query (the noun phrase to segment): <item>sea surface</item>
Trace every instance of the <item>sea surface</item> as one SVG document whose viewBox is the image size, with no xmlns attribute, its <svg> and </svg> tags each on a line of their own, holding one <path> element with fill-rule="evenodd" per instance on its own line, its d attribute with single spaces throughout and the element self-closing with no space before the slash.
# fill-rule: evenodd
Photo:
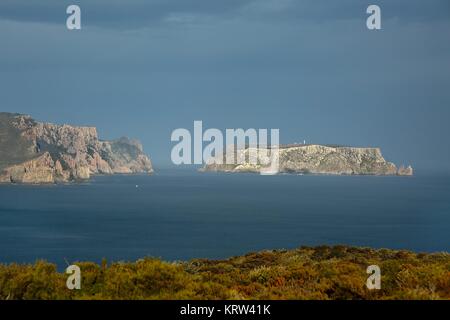
<svg viewBox="0 0 450 320">
<path fill-rule="evenodd" d="M 0 185 L 0 263 L 33 262 L 41 258 L 63 266 L 68 262 L 89 260 L 98 262 L 102 259 L 133 261 L 148 255 L 169 260 L 184 260 L 194 258 L 224 258 L 262 249 L 295 248 L 304 245 L 341 244 L 381 248 L 408 249 L 421 252 L 450 251 L 450 176 L 379 177 L 373 176 L 329 176 L 295 175 L 262 176 L 254 174 L 220 174 L 178 170 L 163 170 L 154 175 L 97 176 L 87 183 L 49 186 Z"/>
</svg>

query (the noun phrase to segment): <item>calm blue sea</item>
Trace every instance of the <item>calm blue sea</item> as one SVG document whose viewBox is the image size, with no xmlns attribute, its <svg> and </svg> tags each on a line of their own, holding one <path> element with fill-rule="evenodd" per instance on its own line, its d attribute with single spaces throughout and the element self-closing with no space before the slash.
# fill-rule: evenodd
<svg viewBox="0 0 450 320">
<path fill-rule="evenodd" d="M 0 185 L 0 262 L 33 262 L 37 259 L 45 259 L 61 265 L 80 260 L 135 260 L 145 256 L 155 256 L 170 260 L 181 260 L 200 257 L 223 258 L 256 250 L 278 248 L 294 248 L 303 245 L 339 244 L 425 251 L 450 251 L 450 176 L 389 177 L 285 175 L 275 176 L 261 176 L 253 174 L 216 174 L 177 170 L 160 172 L 152 176 L 96 176 L 88 183 L 81 184 L 46 186 Z"/>
</svg>

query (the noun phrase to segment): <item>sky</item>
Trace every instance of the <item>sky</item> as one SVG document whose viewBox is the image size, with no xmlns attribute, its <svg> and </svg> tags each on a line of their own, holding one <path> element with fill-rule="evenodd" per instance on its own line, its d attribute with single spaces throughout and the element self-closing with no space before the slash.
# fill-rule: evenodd
<svg viewBox="0 0 450 320">
<path fill-rule="evenodd" d="M 30 114 L 39 121 L 96 126 L 102 140 L 127 136 L 140 139 L 156 168 L 170 166 L 171 132 L 179 127 L 193 130 L 193 120 L 202 120 L 204 128 L 278 128 L 282 144 L 298 142 L 380 147 L 386 159 L 397 164 L 411 164 L 419 171 L 450 171 L 450 100 L 450 2 L 446 0 L 377 1 L 347 0 L 338 1 L 308 0 L 132 0 L 126 1 L 2 0 L 0 4 L 0 111 Z M 382 30 L 367 30 L 367 8 L 371 3 L 381 7 Z M 81 7 L 81 30 L 68 30 L 66 9 L 72 3 Z"/>
</svg>

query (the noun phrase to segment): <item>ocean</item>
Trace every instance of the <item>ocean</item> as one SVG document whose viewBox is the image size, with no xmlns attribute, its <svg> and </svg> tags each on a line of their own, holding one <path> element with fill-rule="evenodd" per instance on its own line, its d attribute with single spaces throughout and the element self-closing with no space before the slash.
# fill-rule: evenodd
<svg viewBox="0 0 450 320">
<path fill-rule="evenodd" d="M 85 261 L 133 261 L 146 256 L 159 257 L 169 261 L 196 258 L 225 258 L 265 249 L 288 249 L 304 246 L 329 245 L 340 244 L 378 248 L 406 249 L 422 252 L 450 251 L 450 176 L 420 175 L 409 177 L 291 175 L 263 176 L 252 174 L 221 174 L 179 170 L 162 170 L 151 176 L 133 175 L 95 176 L 87 183 L 48 186 L 0 185 L 0 263 L 31 262 L 42 259 L 64 266 L 66 262 Z"/>
</svg>

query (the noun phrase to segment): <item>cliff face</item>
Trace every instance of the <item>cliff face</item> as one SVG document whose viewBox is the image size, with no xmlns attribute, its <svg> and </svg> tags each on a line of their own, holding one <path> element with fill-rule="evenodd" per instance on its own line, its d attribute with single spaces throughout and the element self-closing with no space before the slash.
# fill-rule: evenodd
<svg viewBox="0 0 450 320">
<path fill-rule="evenodd" d="M 6 113 L 0 113 L 0 182 L 43 183 L 65 182 L 75 180 L 89 179 L 90 175 L 95 174 L 130 173 L 149 173 L 153 171 L 150 159 L 145 155 L 141 144 L 137 141 L 126 138 L 110 141 L 102 141 L 98 139 L 97 130 L 93 127 L 76 127 L 68 125 L 58 125 L 47 123 L 41 123 L 34 121 L 30 116 Z"/>
<path fill-rule="evenodd" d="M 338 147 L 319 145 L 294 145 L 296 146 L 280 147 L 279 152 L 279 173 L 300 173 L 350 175 L 412 175 L 413 171 L 411 167 L 398 169 L 393 163 L 386 161 L 383 157 L 379 148 Z M 203 171 L 242 172 L 259 172 L 266 167 L 266 163 L 259 157 L 257 148 L 245 148 L 247 149 L 237 151 L 247 160 L 242 164 L 235 165 L 225 164 L 215 164 L 213 158 L 204 166 Z M 255 156 L 258 160 L 257 164 L 250 164 L 248 160 L 250 156 Z M 270 150 L 267 151 L 270 155 Z"/>
</svg>

